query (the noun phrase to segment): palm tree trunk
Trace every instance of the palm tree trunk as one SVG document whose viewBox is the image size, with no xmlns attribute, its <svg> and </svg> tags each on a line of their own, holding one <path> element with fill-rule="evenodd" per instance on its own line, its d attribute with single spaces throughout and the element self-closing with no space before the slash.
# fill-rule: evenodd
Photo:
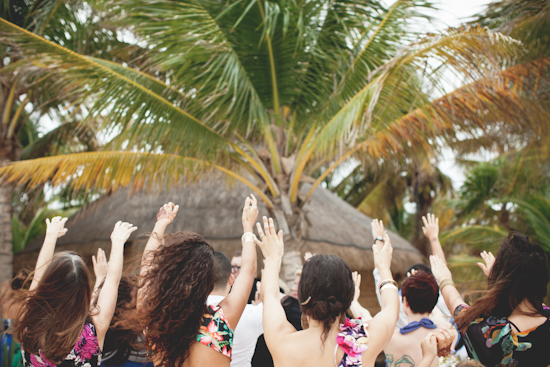
<svg viewBox="0 0 550 367">
<path fill-rule="evenodd" d="M 9 187 L 5 186 L 0 186 L 0 284 L 7 280 L 11 280 L 13 276 L 13 272 L 12 263 L 13 259 L 12 248 L 12 234 L 11 211 L 11 191 Z M 7 164 L 6 160 L 0 162 L 0 166 Z"/>
</svg>

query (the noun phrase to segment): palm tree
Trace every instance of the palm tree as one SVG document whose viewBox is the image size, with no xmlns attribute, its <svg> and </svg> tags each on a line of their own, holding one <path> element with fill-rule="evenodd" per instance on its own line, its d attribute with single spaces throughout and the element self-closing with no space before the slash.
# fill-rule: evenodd
<svg viewBox="0 0 550 367">
<path fill-rule="evenodd" d="M 0 49 L 1 62 L 0 69 L 0 166 L 4 166 L 10 162 L 22 159 L 30 159 L 64 153 L 96 150 L 98 145 L 95 133 L 99 121 L 87 119 L 85 123 L 75 123 L 75 119 L 79 120 L 85 105 L 79 104 L 78 108 L 71 107 L 74 100 L 69 96 L 62 97 L 57 93 L 54 80 L 36 78 L 36 73 L 31 69 L 18 68 L 23 61 L 10 45 L 5 44 Z M 82 19 L 82 12 L 86 10 L 79 3 L 47 0 L 27 1 L 15 0 L 0 3 L 0 17 L 10 22 L 64 46 L 65 48 L 87 55 L 96 55 L 127 62 L 134 59 L 134 64 L 140 64 L 138 49 L 116 39 L 116 34 L 101 24 L 101 18 L 94 12 L 92 17 Z M 12 191 L 3 185 L 0 189 L 0 198 L 1 208 L 0 225 L 2 232 L 0 239 L 0 281 L 12 278 L 11 252 L 29 240 L 29 236 L 24 240 L 25 235 L 23 229 L 29 227 L 34 236 L 34 229 L 41 227 L 34 225 L 39 206 L 30 205 L 22 216 L 12 204 Z M 41 190 L 36 188 L 22 196 L 17 192 L 13 195 L 16 208 L 21 198 L 27 204 L 36 202 L 36 197 L 40 197 Z M 50 117 L 61 124 L 43 136 L 38 136 L 37 128 L 44 123 L 43 117 Z M 14 240 L 16 244 L 12 247 L 12 226 L 14 231 Z"/>
<path fill-rule="evenodd" d="M 87 56 L 0 19 L 0 36 L 18 58 L 18 72 L 52 82 L 58 98 L 70 98 L 75 106 L 89 103 L 87 118 L 102 118 L 104 129 L 114 136 L 101 152 L 62 155 L 20 162 L 5 168 L 1 172 L 9 181 L 30 187 L 48 182 L 53 186 L 68 185 L 75 189 L 113 189 L 132 184 L 135 189 L 157 189 L 199 178 L 214 170 L 247 184 L 268 206 L 287 237 L 287 255 L 292 259 L 300 242 L 300 209 L 319 184 L 342 163 L 365 155 L 378 160 L 425 154 L 457 137 L 486 127 L 486 119 L 524 125 L 534 123 L 518 112 L 527 98 L 525 78 L 547 78 L 548 64 L 534 65 L 523 78 L 508 78 L 506 67 L 513 68 L 524 53 L 516 40 L 478 27 L 450 30 L 442 34 L 419 35 L 410 31 L 409 25 L 422 18 L 421 10 L 430 5 L 422 0 L 399 0 L 387 9 L 377 2 L 312 0 L 308 1 L 135 0 L 88 3 L 99 13 L 112 18 L 118 32 L 131 34 L 148 61 L 138 67 L 115 62 L 100 55 Z M 462 78 L 467 85 L 436 99 L 429 96 L 445 92 L 444 69 Z M 311 178 L 320 168 L 323 173 Z"/>
</svg>

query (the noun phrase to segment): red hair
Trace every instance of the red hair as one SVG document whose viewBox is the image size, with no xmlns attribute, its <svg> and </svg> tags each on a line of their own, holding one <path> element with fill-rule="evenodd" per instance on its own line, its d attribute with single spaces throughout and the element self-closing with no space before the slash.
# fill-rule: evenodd
<svg viewBox="0 0 550 367">
<path fill-rule="evenodd" d="M 413 313 L 419 314 L 430 313 L 437 303 L 439 295 L 439 289 L 434 276 L 423 271 L 418 271 L 416 274 L 412 275 L 406 279 L 402 287 L 402 295 L 407 301 Z"/>
</svg>

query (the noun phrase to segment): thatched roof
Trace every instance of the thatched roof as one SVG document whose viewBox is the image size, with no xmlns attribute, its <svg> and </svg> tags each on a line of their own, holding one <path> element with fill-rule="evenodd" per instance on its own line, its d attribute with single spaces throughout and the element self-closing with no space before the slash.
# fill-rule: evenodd
<svg viewBox="0 0 550 367">
<path fill-rule="evenodd" d="M 176 219 L 169 227 L 170 232 L 185 230 L 202 234 L 218 250 L 223 251 L 229 255 L 236 249 L 240 248 L 240 240 L 242 233 L 241 215 L 244 199 L 250 192 L 249 188 L 240 184 L 235 184 L 229 187 L 218 181 L 208 181 L 176 191 L 156 195 L 136 194 L 130 197 L 128 190 L 121 190 L 102 197 L 79 212 L 68 221 L 69 233 L 58 240 L 58 247 L 85 247 L 89 243 L 108 242 L 115 223 L 119 220 L 127 221 L 139 227 L 129 241 L 152 230 L 156 220 L 156 213 L 163 203 L 170 201 L 180 205 L 180 210 Z M 363 214 L 324 188 L 318 188 L 303 208 L 303 215 L 307 223 L 306 230 L 302 235 L 304 241 L 300 252 L 330 253 L 341 256 L 355 270 L 366 270 L 373 268 L 372 251 L 371 218 Z M 395 233 L 389 233 L 394 249 L 394 260 L 392 266 L 395 272 L 401 272 L 412 264 L 421 261 L 422 257 L 416 248 Z M 38 238 L 19 254 L 36 252 L 40 249 L 43 238 Z M 260 202 L 260 217 L 268 214 L 266 206 Z M 309 190 L 310 185 L 306 184 L 301 188 L 304 195 Z"/>
</svg>

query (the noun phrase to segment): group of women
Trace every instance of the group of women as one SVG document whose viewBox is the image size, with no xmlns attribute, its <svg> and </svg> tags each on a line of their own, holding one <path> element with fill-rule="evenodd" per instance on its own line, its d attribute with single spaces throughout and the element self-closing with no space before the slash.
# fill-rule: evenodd
<svg viewBox="0 0 550 367">
<path fill-rule="evenodd" d="M 381 311 L 368 321 L 345 319 L 346 312 L 354 300 L 355 287 L 350 268 L 340 257 L 328 255 L 315 255 L 305 262 L 296 294 L 301 308 L 303 330 L 298 331 L 287 321 L 279 296 L 279 272 L 284 252 L 283 233 L 276 230 L 273 220 L 265 217 L 257 224 L 258 212 L 256 199 L 252 195 L 246 200 L 242 216 L 243 226 L 241 271 L 229 295 L 216 307 L 205 305 L 214 283 L 214 250 L 201 235 L 187 232 L 166 233 L 166 229 L 176 217 L 179 207 L 171 203 L 164 205 L 157 214 L 157 221 L 142 256 L 140 272 L 133 282 L 123 277 L 126 291 L 118 291 L 122 276 L 124 243 L 137 228 L 128 223 L 117 222 L 111 236 L 112 246 L 105 276 L 94 295 L 87 266 L 78 254 L 71 252 L 54 253 L 56 240 L 67 232 L 64 219 L 57 217 L 47 222 L 47 231 L 29 289 L 20 291 L 20 310 L 15 317 L 14 337 L 20 342 L 25 367 L 62 366 L 94 367 L 100 365 L 105 350 L 117 350 L 109 344 L 108 330 L 125 330 L 135 337 L 126 340 L 133 349 L 146 351 L 148 359 L 156 366 L 230 366 L 233 332 L 246 305 L 256 272 L 256 245 L 265 257 L 261 294 L 264 305 L 263 323 L 265 340 L 276 366 L 330 367 L 337 366 L 374 366 L 376 359 L 392 336 L 399 312 L 398 287 L 391 274 L 392 247 L 389 236 L 377 237 L 372 248 L 375 266 L 381 277 Z M 449 309 L 455 311 L 455 322 L 465 339 L 470 356 L 489 366 L 548 366 L 550 360 L 544 352 L 550 341 L 549 311 L 543 304 L 548 282 L 547 258 L 541 248 L 519 233 L 512 233 L 503 243 L 488 273 L 487 292 L 468 308 L 452 281 L 452 274 L 439 257 L 430 258 L 432 269 Z M 440 351 L 448 350 L 451 340 L 438 332 L 430 334 L 422 344 L 424 355 L 423 365 L 430 366 Z M 384 228 L 376 219 L 372 224 L 377 231 Z M 121 294 L 128 300 L 121 306 Z M 255 225 L 259 237 L 253 233 Z"/>
</svg>

